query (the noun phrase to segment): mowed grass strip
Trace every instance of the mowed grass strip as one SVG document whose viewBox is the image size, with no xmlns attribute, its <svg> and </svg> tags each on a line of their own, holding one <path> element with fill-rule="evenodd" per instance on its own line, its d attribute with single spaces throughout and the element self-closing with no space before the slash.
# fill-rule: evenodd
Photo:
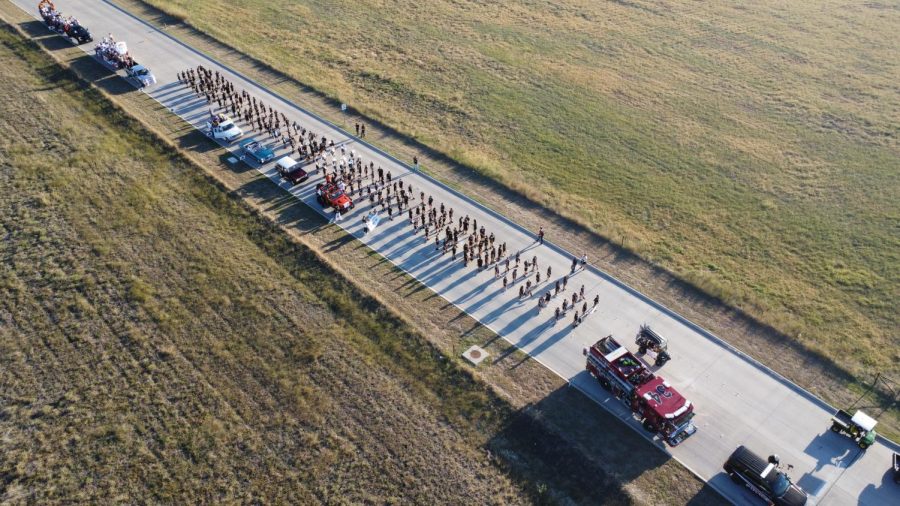
<svg viewBox="0 0 900 506">
<path fill-rule="evenodd" d="M 900 69 L 896 57 L 900 11 L 883 2 L 756 2 L 752 6 L 730 2 L 582 2 L 385 2 L 378 0 L 274 3 L 261 0 L 145 0 L 214 37 L 504 183 L 673 272 L 712 295 L 746 311 L 867 380 L 878 370 L 897 374 L 900 350 L 894 331 L 900 288 L 900 207 L 900 155 L 896 117 L 900 117 Z"/>
<path fill-rule="evenodd" d="M 83 502 L 245 503 L 508 504 L 548 500 L 584 502 L 600 489 L 616 504 L 633 502 L 611 477 L 538 427 L 491 441 L 521 415 L 387 311 L 203 175 L 201 171 L 101 96 L 2 24 L 0 31 L 0 85 L 12 98 L 0 102 L 0 438 L 0 502 L 45 504 Z M 540 460 L 547 453 L 567 463 L 564 467 Z M 503 449 L 503 455 L 491 457 L 483 446 Z"/>
</svg>

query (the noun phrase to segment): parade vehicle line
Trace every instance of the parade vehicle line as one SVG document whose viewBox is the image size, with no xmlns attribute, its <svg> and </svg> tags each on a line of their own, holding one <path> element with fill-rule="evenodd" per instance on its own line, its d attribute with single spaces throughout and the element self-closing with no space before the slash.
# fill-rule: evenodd
<svg viewBox="0 0 900 506">
<path fill-rule="evenodd" d="M 864 453 L 858 452 L 848 438 L 829 432 L 829 419 L 835 410 L 809 392 L 771 370 L 718 337 L 610 275 L 591 266 L 570 277 L 573 291 L 584 283 L 590 301 L 596 293 L 602 298 L 598 309 L 573 330 L 568 313 L 560 322 L 552 322 L 552 307 L 540 313 L 535 308 L 536 297 L 517 301 L 512 289 L 504 293 L 490 268 L 480 273 L 433 251 L 431 240 L 423 245 L 403 214 L 391 222 L 383 216 L 377 229 L 366 236 L 361 219 L 371 209 L 367 200 L 360 197 L 356 209 L 336 224 L 412 277 L 589 396 L 652 441 L 626 408 L 609 396 L 585 370 L 581 349 L 610 333 L 634 351 L 633 337 L 644 322 L 668 338 L 673 359 L 658 372 L 695 405 L 698 432 L 673 449 L 654 442 L 735 504 L 755 504 L 755 499 L 723 474 L 721 466 L 733 449 L 744 443 L 761 454 L 778 453 L 783 463 L 794 466 L 787 474 L 810 493 L 810 504 L 900 504 L 900 487 L 890 482 L 891 451 L 900 451 L 895 443 L 881 439 Z M 151 68 L 160 83 L 144 91 L 196 128 L 202 128 L 208 105 L 177 81 L 176 73 L 199 64 L 215 69 L 241 89 L 271 105 L 278 104 L 289 119 L 357 151 L 365 163 L 372 161 L 413 185 L 415 195 L 422 191 L 457 211 L 456 216 L 471 215 L 508 246 L 510 255 L 523 250 L 525 260 L 537 254 L 541 271 L 552 265 L 555 280 L 569 271 L 570 254 L 548 240 L 539 246 L 534 239 L 539 223 L 527 229 L 371 145 L 350 136 L 334 124 L 303 109 L 109 1 L 66 0 L 57 7 L 76 16 L 94 33 L 95 41 L 108 32 L 127 42 L 136 59 Z M 280 180 L 272 162 L 255 168 L 296 197 L 318 210 L 314 189 L 321 176 L 311 174 L 310 181 L 294 187 Z M 36 0 L 10 0 L 37 19 Z M 93 43 L 80 47 L 92 54 Z"/>
<path fill-rule="evenodd" d="M 802 387 L 731 345 L 711 332 L 645 294 L 637 290 L 610 274 L 590 264 L 587 268 L 659 310 L 667 312 L 680 322 L 732 352 L 740 356 L 763 372 L 790 386 L 813 402 L 820 404 L 822 408 L 831 411 L 837 411 L 834 407 Z M 444 190 L 466 200 L 486 213 L 527 235 L 534 235 L 535 231 L 529 230 L 498 212 L 486 206 L 479 201 L 463 194 L 420 170 L 416 170 L 417 174 Z M 188 50 L 226 70 L 238 78 L 260 89 L 266 89 L 263 85 L 235 70 L 226 64 L 216 60 L 165 32 L 159 30 L 160 34 Z M 290 108 L 297 109 L 350 138 L 351 134 L 329 120 L 298 106 L 275 91 L 267 90 L 267 93 Z M 375 152 L 410 171 L 415 171 L 409 164 L 400 160 L 377 146 L 358 138 L 353 141 L 366 145 L 367 149 Z M 124 14 L 156 31 L 154 26 L 112 2 L 108 0 L 100 0 Z M 542 244 L 565 256 L 572 257 L 576 255 L 546 239 Z M 318 207 L 312 206 L 324 216 L 329 216 Z M 222 145 L 233 152 L 233 147 Z M 564 375 L 554 372 L 564 379 Z"/>
</svg>

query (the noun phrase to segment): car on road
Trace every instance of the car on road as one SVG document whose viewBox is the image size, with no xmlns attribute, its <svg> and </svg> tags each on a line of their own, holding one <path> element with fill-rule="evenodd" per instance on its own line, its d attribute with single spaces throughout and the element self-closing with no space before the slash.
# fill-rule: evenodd
<svg viewBox="0 0 900 506">
<path fill-rule="evenodd" d="M 277 161 L 275 165 L 278 172 L 282 178 L 288 181 L 293 185 L 295 185 L 305 181 L 309 178 L 309 174 L 303 169 L 302 164 L 296 161 L 289 156 L 285 156 Z"/>
<path fill-rule="evenodd" d="M 317 186 L 317 200 L 324 208 L 332 207 L 336 212 L 344 213 L 354 208 L 354 204 L 348 195 L 336 184 L 331 182 L 319 183 Z"/>
<path fill-rule="evenodd" d="M 260 165 L 264 164 L 273 159 L 275 155 L 275 151 L 269 147 L 256 140 L 250 139 L 244 139 L 239 145 L 242 152 L 244 154 L 255 160 Z"/>
<path fill-rule="evenodd" d="M 50 30 L 70 38 L 76 44 L 80 44 L 93 41 L 92 35 L 88 29 L 77 21 L 74 16 L 66 18 L 58 11 L 50 0 L 42 0 L 38 6 L 39 11 L 44 21 Z"/>
<path fill-rule="evenodd" d="M 65 34 L 74 42 L 77 44 L 81 44 L 94 41 L 89 29 L 79 24 L 73 26 L 69 26 L 65 31 Z"/>
<path fill-rule="evenodd" d="M 745 487 L 768 503 L 777 506 L 804 506 L 807 501 L 807 494 L 799 487 L 791 482 L 790 478 L 779 469 L 779 460 L 776 455 L 772 455 L 766 460 L 742 445 L 734 451 L 722 467 L 734 482 Z"/>
<path fill-rule="evenodd" d="M 226 115 L 222 114 L 212 115 L 211 120 L 206 123 L 206 131 L 209 136 L 219 140 L 223 140 L 229 143 L 241 137 L 243 133 L 241 129 L 235 125 L 233 121 Z"/>
<path fill-rule="evenodd" d="M 138 82 L 141 88 L 156 84 L 157 81 L 155 77 L 149 69 L 143 65 L 137 64 L 130 67 L 126 67 L 125 72 L 128 77 Z"/>
</svg>

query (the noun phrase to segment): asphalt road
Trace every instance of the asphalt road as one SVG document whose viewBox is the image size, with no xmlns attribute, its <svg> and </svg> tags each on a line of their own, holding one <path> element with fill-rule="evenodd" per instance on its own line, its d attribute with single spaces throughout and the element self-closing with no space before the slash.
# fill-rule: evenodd
<svg viewBox="0 0 900 506">
<path fill-rule="evenodd" d="M 831 407 L 735 350 L 722 341 L 593 267 L 576 272 L 568 284 L 567 297 L 584 284 L 588 302 L 599 293 L 600 307 L 577 328 L 571 327 L 571 313 L 558 323 L 553 322 L 552 309 L 561 303 L 561 295 L 543 312 L 537 311 L 536 298 L 548 288 L 545 279 L 533 297 L 519 301 L 517 283 L 505 292 L 491 271 L 479 272 L 435 251 L 433 242 L 426 244 L 405 219 L 388 220 L 386 215 L 377 230 L 365 235 L 361 219 L 369 210 L 368 200 L 359 198 L 357 208 L 337 224 L 440 295 L 567 380 L 639 432 L 647 435 L 626 408 L 613 399 L 585 372 L 582 349 L 609 333 L 636 352 L 633 340 L 640 324 L 646 323 L 669 339 L 673 358 L 659 373 L 695 405 L 698 432 L 676 448 L 667 448 L 658 441 L 654 442 L 736 504 L 759 504 L 756 498 L 732 483 L 722 472 L 721 465 L 733 449 L 744 443 L 762 455 L 778 453 L 791 478 L 810 494 L 812 503 L 827 505 L 900 505 L 900 486 L 890 481 L 891 452 L 900 450 L 883 441 L 862 453 L 849 439 L 829 432 Z M 177 83 L 176 72 L 200 64 L 224 74 L 239 89 L 244 89 L 311 130 L 357 152 L 365 162 L 373 161 L 413 186 L 415 195 L 422 191 L 455 210 L 454 216 L 469 215 L 508 245 L 509 252 L 523 251 L 523 260 L 537 256 L 541 272 L 552 266 L 554 280 L 569 271 L 572 255 L 549 242 L 538 246 L 533 237 L 539 223 L 516 224 L 354 138 L 271 93 L 108 2 L 100 0 L 62 0 L 56 5 L 67 14 L 75 14 L 94 34 L 96 42 L 108 32 L 127 42 L 134 59 L 150 68 L 159 82 L 147 93 L 199 128 L 207 119 L 207 105 Z M 310 206 L 322 210 L 315 200 L 314 189 L 319 177 L 293 188 L 280 181 L 271 163 L 257 169 Z M 36 0 L 10 0 L 36 18 Z M 94 43 L 81 46 L 92 55 Z"/>
</svg>

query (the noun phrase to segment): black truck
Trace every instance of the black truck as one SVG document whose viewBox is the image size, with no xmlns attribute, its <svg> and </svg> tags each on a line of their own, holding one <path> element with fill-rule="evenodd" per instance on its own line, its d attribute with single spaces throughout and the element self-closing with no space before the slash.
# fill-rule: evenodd
<svg viewBox="0 0 900 506">
<path fill-rule="evenodd" d="M 725 471 L 735 483 L 746 487 L 754 494 L 771 504 L 778 506 L 802 506 L 806 504 L 808 498 L 806 493 L 799 487 L 791 482 L 790 478 L 779 469 L 779 458 L 774 454 L 767 459 L 764 459 L 744 446 L 740 446 L 731 455 L 723 466 Z"/>
</svg>

